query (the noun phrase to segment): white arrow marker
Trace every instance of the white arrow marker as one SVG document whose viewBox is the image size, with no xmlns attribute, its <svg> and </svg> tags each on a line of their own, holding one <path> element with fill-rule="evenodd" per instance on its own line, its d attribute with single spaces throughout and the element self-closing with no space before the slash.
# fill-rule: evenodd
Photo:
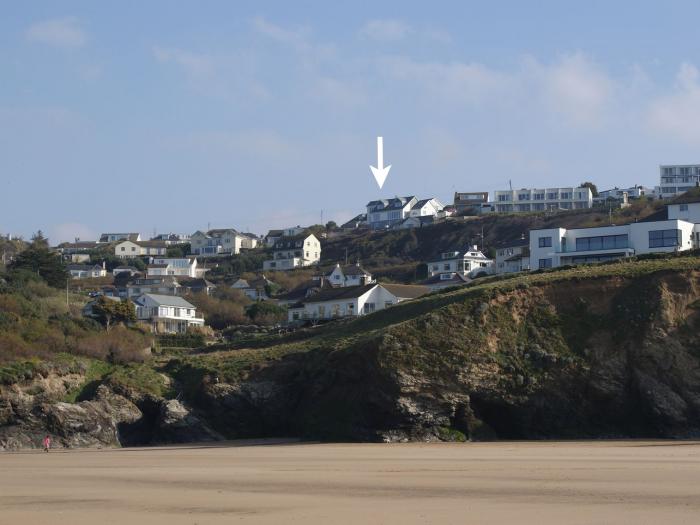
<svg viewBox="0 0 700 525">
<path fill-rule="evenodd" d="M 384 167 L 383 152 L 383 137 L 377 137 L 377 166 L 376 168 L 370 165 L 371 170 L 380 189 L 382 188 L 385 181 L 388 175 L 391 165 Z"/>
</svg>

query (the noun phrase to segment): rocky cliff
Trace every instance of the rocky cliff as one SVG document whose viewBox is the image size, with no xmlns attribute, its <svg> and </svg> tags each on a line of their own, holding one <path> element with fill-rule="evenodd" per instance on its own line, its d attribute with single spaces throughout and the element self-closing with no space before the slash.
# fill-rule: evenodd
<svg viewBox="0 0 700 525">
<path fill-rule="evenodd" d="M 293 436 L 315 439 L 368 441 L 628 437 L 697 437 L 700 433 L 700 266 L 696 258 L 626 263 L 597 270 L 578 269 L 490 282 L 401 305 L 351 323 L 327 327 L 306 336 L 271 341 L 260 349 L 233 350 L 161 360 L 157 370 L 173 383 L 169 396 L 146 395 L 103 380 L 85 400 L 72 404 L 59 400 L 82 379 L 75 371 L 57 371 L 0 389 L 0 447 L 36 446 L 45 431 L 55 435 L 62 446 L 151 444 L 227 438 Z"/>
</svg>

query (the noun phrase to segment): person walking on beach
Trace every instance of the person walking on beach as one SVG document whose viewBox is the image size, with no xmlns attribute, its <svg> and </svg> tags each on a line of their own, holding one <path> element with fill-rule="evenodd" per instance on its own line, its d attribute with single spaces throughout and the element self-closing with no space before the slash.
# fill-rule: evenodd
<svg viewBox="0 0 700 525">
<path fill-rule="evenodd" d="M 47 454 L 48 453 L 51 445 L 51 439 L 49 435 L 46 435 L 44 439 L 43 440 L 43 444 L 44 450 Z"/>
</svg>

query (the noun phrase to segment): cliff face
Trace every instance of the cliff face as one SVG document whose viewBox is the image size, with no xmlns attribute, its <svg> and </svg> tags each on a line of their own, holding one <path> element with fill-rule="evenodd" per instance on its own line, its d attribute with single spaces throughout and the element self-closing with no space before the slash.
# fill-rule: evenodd
<svg viewBox="0 0 700 525">
<path fill-rule="evenodd" d="M 199 367 L 196 360 L 174 360 L 162 367 L 184 393 L 177 400 L 142 394 L 103 381 L 86 400 L 73 404 L 60 402 L 66 391 L 82 380 L 79 374 L 55 370 L 31 381 L 0 388 L 0 446 L 10 448 L 37 446 L 43 433 L 51 432 L 62 446 L 140 444 L 248 437 L 297 436 L 317 439 L 370 441 L 491 439 L 496 438 L 681 437 L 700 436 L 700 272 L 689 269 L 660 271 L 635 276 L 575 277 L 537 284 L 516 283 L 508 287 L 485 287 L 461 294 L 399 322 L 389 322 L 365 336 L 305 352 L 290 352 L 286 357 L 250 367 L 236 380 Z"/>
<path fill-rule="evenodd" d="M 296 435 L 333 440 L 478 439 L 507 438 L 668 437 L 700 435 L 700 307 L 697 271 L 663 272 L 632 279 L 618 277 L 577 281 L 573 280 L 473 296 L 384 330 L 378 337 L 352 347 L 292 356 L 254 372 L 239 384 L 210 384 L 202 388 L 195 400 L 224 434 L 239 436 L 264 435 Z"/>
</svg>

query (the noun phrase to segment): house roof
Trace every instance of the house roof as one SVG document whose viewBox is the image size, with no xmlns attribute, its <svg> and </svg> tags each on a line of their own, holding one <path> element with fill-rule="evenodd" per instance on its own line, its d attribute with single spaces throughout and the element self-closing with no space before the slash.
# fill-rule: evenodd
<svg viewBox="0 0 700 525">
<path fill-rule="evenodd" d="M 421 285 L 384 284 L 381 284 L 382 287 L 398 298 L 407 299 L 413 299 L 429 293 L 431 291 L 428 287 Z"/>
<path fill-rule="evenodd" d="M 341 225 L 341 228 L 355 228 L 358 222 L 359 223 L 366 222 L 367 218 L 367 214 L 365 213 L 361 213 L 345 223 Z"/>
<path fill-rule="evenodd" d="M 370 201 L 367 205 L 368 208 L 372 208 L 373 211 L 379 211 L 403 208 L 415 198 L 414 196 L 409 196 L 405 197 L 397 197 L 389 199 Z"/>
<path fill-rule="evenodd" d="M 422 284 L 429 285 L 440 283 L 465 284 L 471 282 L 471 279 L 462 275 L 461 273 L 455 273 L 451 279 L 442 279 L 440 274 L 434 275 L 427 280 Z"/>
<path fill-rule="evenodd" d="M 325 281 L 321 280 L 322 281 L 311 279 L 297 286 L 287 293 L 276 296 L 276 299 L 282 301 L 295 301 L 303 299 L 315 290 L 319 291 L 326 288 Z"/>
<path fill-rule="evenodd" d="M 507 248 L 527 246 L 529 245 L 529 240 L 520 238 L 515 240 L 510 241 L 506 241 L 496 246 L 496 249 L 500 249 Z"/>
<path fill-rule="evenodd" d="M 360 266 L 356 264 L 352 265 L 341 266 L 341 270 L 342 270 L 344 275 L 370 275 L 370 273 Z"/>
<path fill-rule="evenodd" d="M 209 281 L 203 278 L 181 277 L 178 281 L 181 286 L 188 288 L 216 288 L 216 285 Z"/>
<path fill-rule="evenodd" d="M 158 294 L 146 293 L 136 298 L 136 302 L 143 298 L 147 297 L 151 299 L 159 305 L 168 306 L 172 306 L 184 308 L 195 308 L 193 305 L 181 297 L 179 296 L 162 295 Z"/>
<path fill-rule="evenodd" d="M 267 232 L 267 237 L 273 237 L 282 236 L 283 232 L 284 231 L 280 229 L 277 229 L 273 230 L 269 230 L 268 234 Z"/>
<path fill-rule="evenodd" d="M 337 288 L 325 288 L 308 298 L 304 303 L 315 303 L 336 300 L 352 299 L 360 297 L 378 285 L 376 283 L 362 286 Z"/>
<path fill-rule="evenodd" d="M 303 247 L 303 241 L 312 234 L 307 233 L 303 233 L 298 235 L 292 236 L 286 236 L 279 239 L 275 242 L 273 249 L 277 250 L 281 250 L 295 248 L 299 248 Z M 298 245 L 297 243 L 302 243 Z"/>
<path fill-rule="evenodd" d="M 68 271 L 90 271 L 96 269 L 100 270 L 103 268 L 99 265 L 74 264 L 68 264 L 66 267 Z"/>
<path fill-rule="evenodd" d="M 139 233 L 126 233 L 123 232 L 119 233 L 105 233 L 101 234 L 100 238 L 100 242 L 107 242 L 109 236 L 116 236 L 123 238 L 119 240 L 127 240 L 136 241 L 140 235 Z"/>
</svg>

